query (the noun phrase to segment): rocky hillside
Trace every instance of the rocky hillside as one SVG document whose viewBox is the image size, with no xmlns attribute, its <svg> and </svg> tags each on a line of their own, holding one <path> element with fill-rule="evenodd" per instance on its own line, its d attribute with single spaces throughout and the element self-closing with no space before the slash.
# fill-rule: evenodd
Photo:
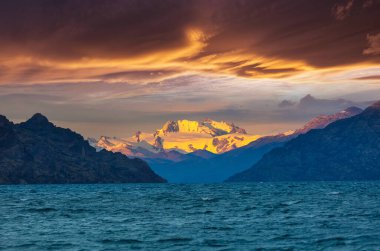
<svg viewBox="0 0 380 251">
<path fill-rule="evenodd" d="M 5 117 L 0 115 L 0 184 L 49 183 L 114 183 L 137 182 L 165 182 L 165 180 L 155 174 L 145 162 L 139 159 L 130 159 L 120 153 L 114 153 L 103 150 L 98 152 L 85 141 L 82 136 L 68 129 L 59 128 L 49 122 L 47 118 L 40 114 L 36 114 L 26 122 L 18 124 L 14 124 Z"/>
<path fill-rule="evenodd" d="M 323 129 L 313 130 L 290 141 L 282 147 L 274 149 L 268 153 L 258 162 L 251 168 L 230 178 L 228 181 L 238 182 L 255 181 L 301 181 L 320 180 L 324 181 L 335 180 L 380 180 L 380 102 L 377 102 L 358 115 L 337 121 Z"/>
</svg>

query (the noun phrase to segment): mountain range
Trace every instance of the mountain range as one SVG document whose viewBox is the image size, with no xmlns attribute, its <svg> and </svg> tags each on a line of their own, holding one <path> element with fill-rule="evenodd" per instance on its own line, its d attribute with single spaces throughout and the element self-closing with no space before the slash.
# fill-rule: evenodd
<svg viewBox="0 0 380 251">
<path fill-rule="evenodd" d="M 242 128 L 231 123 L 219 122 L 208 119 L 200 122 L 187 120 L 169 121 L 160 129 L 151 134 L 139 132 L 127 139 L 102 137 L 97 141 L 88 142 L 80 135 L 70 130 L 57 127 L 41 114 L 36 114 L 25 122 L 18 124 L 11 123 L 5 116 L 0 116 L 0 184 L 47 183 L 104 183 L 145 182 L 179 182 L 184 183 L 207 182 L 221 182 L 227 179 L 231 182 L 254 181 L 323 180 L 351 180 L 380 179 L 379 165 L 380 155 L 379 151 L 380 141 L 380 101 L 364 110 L 353 106 L 334 114 L 317 116 L 298 129 L 284 133 L 264 136 L 250 135 Z M 207 142 L 222 139 L 226 140 L 225 148 L 218 148 L 218 143 L 212 148 L 199 147 Z M 132 158 L 127 157 L 132 150 Z M 173 142 L 177 142 L 177 146 L 173 147 Z M 190 149 L 189 145 L 197 146 Z M 207 151 L 214 148 L 215 152 Z"/>
<path fill-rule="evenodd" d="M 293 139 L 286 143 L 281 147 L 273 149 L 266 154 L 256 163 L 251 168 L 229 178 L 228 181 L 233 182 L 266 181 L 331 181 L 354 180 L 380 180 L 380 102 L 377 102 L 359 114 L 349 118 L 337 120 L 324 128 L 312 130 Z"/>
<path fill-rule="evenodd" d="M 318 116 L 308 122 L 301 128 L 296 130 L 276 135 L 264 136 L 256 140 L 245 146 L 220 154 L 210 154 L 203 150 L 196 151 L 191 154 L 184 155 L 181 160 L 145 159 L 154 171 L 171 182 L 185 183 L 212 182 L 221 182 L 233 175 L 247 169 L 261 159 L 263 155 L 275 148 L 280 147 L 288 141 L 313 129 L 322 128 L 335 121 L 357 115 L 363 110 L 356 107 L 351 107 L 334 114 Z"/>
<path fill-rule="evenodd" d="M 251 135 L 247 133 L 245 129 L 239 127 L 233 124 L 222 121 L 216 121 L 208 119 L 201 121 L 180 120 L 174 121 L 167 121 L 162 128 L 150 133 L 138 131 L 133 136 L 125 138 L 121 138 L 102 136 L 97 140 L 93 139 L 89 139 L 90 144 L 99 149 L 104 149 L 115 152 L 120 152 L 128 156 L 156 159 L 163 159 L 178 160 L 179 153 L 184 154 L 201 150 L 205 150 L 212 153 L 219 154 L 244 146 L 261 137 L 260 135 Z"/>
<path fill-rule="evenodd" d="M 153 172 L 149 167 L 147 163 L 139 159 L 130 159 L 126 156 L 120 153 L 113 153 L 105 150 L 97 151 L 80 135 L 70 130 L 57 127 L 41 114 L 36 114 L 25 122 L 18 124 L 11 123 L 5 116 L 0 116 L 0 184 L 61 183 L 116 183 L 139 182 L 165 182 L 165 180 Z"/>
</svg>

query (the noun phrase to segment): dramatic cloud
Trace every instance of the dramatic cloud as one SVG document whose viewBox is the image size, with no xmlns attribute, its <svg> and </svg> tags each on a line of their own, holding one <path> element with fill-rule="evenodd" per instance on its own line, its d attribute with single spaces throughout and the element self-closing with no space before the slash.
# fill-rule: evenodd
<svg viewBox="0 0 380 251">
<path fill-rule="evenodd" d="M 14 83 L 100 81 L 148 82 L 154 79 L 158 81 L 183 74 L 195 72 L 237 76 L 247 78 L 286 78 L 303 72 L 350 65 L 380 64 L 380 57 L 377 51 L 377 39 L 375 35 L 368 36 L 369 48 L 366 40 L 367 34 L 379 34 L 380 21 L 378 17 L 380 6 L 378 1 L 361 0 L 337 1 L 323 0 L 314 2 L 299 0 L 278 0 L 269 2 L 262 0 L 167 0 L 163 1 L 141 0 L 116 0 L 112 1 L 92 0 L 67 0 L 57 1 L 35 0 L 3 0 L 0 6 L 0 83 Z M 330 16 L 333 9 L 334 17 Z"/>
<path fill-rule="evenodd" d="M 37 112 L 41 112 L 60 125 L 71 128 L 87 136 L 109 135 L 122 137 L 130 135 L 138 130 L 149 131 L 155 130 L 168 120 L 187 119 L 201 120 L 206 118 L 231 121 L 245 127 L 248 131 L 261 134 L 279 132 L 297 128 L 309 119 L 320 114 L 336 112 L 351 105 L 363 105 L 365 101 L 377 99 L 380 92 L 378 85 L 361 85 L 357 87 L 357 82 L 326 88 L 325 84 L 306 83 L 301 85 L 295 85 L 284 81 L 241 79 L 230 77 L 212 77 L 189 75 L 146 84 L 103 83 L 99 82 L 86 83 L 23 85 L 0 85 L 0 114 L 4 114 L 14 121 L 21 121 Z M 298 101 L 308 93 L 316 95 L 318 99 L 307 95 L 300 104 Z M 282 100 L 287 100 L 288 106 L 277 106 Z"/>
<path fill-rule="evenodd" d="M 0 114 L 8 115 L 10 119 L 20 121 L 36 112 L 42 112 L 57 123 L 77 130 L 85 135 L 96 136 L 102 134 L 121 136 L 129 135 L 136 130 L 152 131 L 169 119 L 202 119 L 207 116 L 215 119 L 230 120 L 245 127 L 251 132 L 268 133 L 296 128 L 314 115 L 332 112 L 348 104 L 333 103 L 325 100 L 352 100 L 356 102 L 377 99 L 379 91 L 380 54 L 379 49 L 380 19 L 380 0 L 320 0 L 316 1 L 294 0 L 110 0 L 2 0 L 0 4 Z M 308 109 L 301 108 L 297 101 L 309 93 L 319 97 Z"/>
</svg>

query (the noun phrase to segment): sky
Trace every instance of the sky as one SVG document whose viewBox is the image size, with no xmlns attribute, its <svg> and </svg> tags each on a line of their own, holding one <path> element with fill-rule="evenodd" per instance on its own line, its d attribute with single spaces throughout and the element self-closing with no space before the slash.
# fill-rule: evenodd
<svg viewBox="0 0 380 251">
<path fill-rule="evenodd" d="M 2 0 L 0 10 L 0 112 L 15 122 L 23 121 L 37 112 L 41 112 L 57 125 L 70 128 L 86 136 L 127 136 L 138 130 L 149 131 L 160 128 L 166 120 L 188 119 L 201 120 L 205 118 L 230 121 L 245 128 L 252 134 L 269 134 L 295 129 L 316 115 L 336 112 L 350 105 L 364 107 L 380 98 L 380 0 L 322 0 L 316 1 L 294 0 L 115 0 L 111 1 L 95 0 Z"/>
</svg>

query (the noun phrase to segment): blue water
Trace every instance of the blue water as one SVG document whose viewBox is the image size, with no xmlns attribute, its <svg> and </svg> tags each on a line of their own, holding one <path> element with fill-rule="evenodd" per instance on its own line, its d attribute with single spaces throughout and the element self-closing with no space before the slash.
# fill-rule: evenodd
<svg viewBox="0 0 380 251">
<path fill-rule="evenodd" d="M 123 250 L 130 249 L 153 250 L 343 250 L 380 250 L 380 182 L 356 183 L 317 183 L 274 183 L 189 185 L 167 184 L 78 185 L 46 185 L 0 186 L 0 250 Z"/>
</svg>

